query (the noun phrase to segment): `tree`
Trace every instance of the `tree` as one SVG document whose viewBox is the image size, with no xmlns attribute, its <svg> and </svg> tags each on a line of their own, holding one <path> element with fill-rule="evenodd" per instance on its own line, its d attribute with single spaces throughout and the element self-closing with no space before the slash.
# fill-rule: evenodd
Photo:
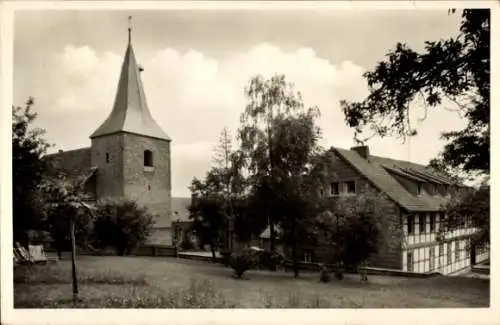
<svg viewBox="0 0 500 325">
<path fill-rule="evenodd" d="M 287 83 L 283 75 L 276 75 L 267 80 L 260 76 L 256 76 L 251 79 L 245 91 L 248 102 L 244 112 L 241 117 L 241 127 L 239 131 L 241 150 L 248 161 L 247 165 L 253 194 L 259 197 L 258 203 L 264 207 L 263 214 L 267 219 L 270 229 L 271 251 L 275 253 L 275 225 L 279 220 L 279 213 L 273 203 L 276 197 L 273 187 L 277 179 L 275 163 L 281 153 L 274 149 L 273 134 L 277 121 L 276 117 L 282 118 L 291 115 L 296 112 L 303 113 L 303 105 L 300 93 L 296 92 L 292 84 Z"/>
<path fill-rule="evenodd" d="M 442 138 L 448 141 L 434 164 L 443 165 L 450 171 L 457 170 L 472 173 L 489 174 L 490 168 L 490 15 L 490 9 L 465 9 L 462 14 L 459 36 L 443 40 L 426 42 L 424 53 L 418 53 L 402 43 L 398 43 L 395 49 L 387 54 L 387 60 L 378 63 L 375 69 L 364 74 L 367 80 L 370 92 L 369 96 L 362 102 L 353 102 L 341 101 L 347 124 L 355 130 L 356 139 L 365 128 L 371 129 L 375 135 L 384 136 L 395 135 L 404 139 L 418 133 L 411 123 L 409 115 L 410 109 L 413 105 L 420 104 L 424 110 L 424 116 L 421 120 L 425 119 L 430 109 L 445 108 L 449 104 L 467 120 L 467 126 L 461 130 L 443 133 Z"/>
<path fill-rule="evenodd" d="M 204 180 L 194 178 L 189 188 L 191 192 L 191 203 L 189 207 L 190 217 L 194 222 L 194 227 L 204 243 L 208 242 L 211 248 L 214 263 L 216 259 L 215 251 L 219 241 L 227 226 L 227 220 L 225 208 L 225 187 L 224 178 L 217 168 L 212 168 L 207 174 Z"/>
<path fill-rule="evenodd" d="M 266 211 L 258 197 L 254 195 L 247 195 L 245 196 L 240 196 L 233 200 L 234 224 L 234 236 L 241 242 L 248 242 L 253 238 L 258 237 L 265 229 L 268 225 L 266 218 L 262 218 L 262 211 Z"/>
<path fill-rule="evenodd" d="M 479 188 L 466 191 L 463 191 L 452 196 L 450 200 L 444 207 L 446 214 L 446 218 L 443 223 L 447 229 L 456 229 L 466 224 L 480 230 L 471 237 L 471 246 L 484 247 L 490 244 L 490 185 L 484 185 Z"/>
<path fill-rule="evenodd" d="M 34 101 L 31 97 L 26 103 L 25 107 L 12 107 L 12 146 L 13 202 L 13 236 L 14 242 L 18 241 L 26 245 L 27 241 L 26 231 L 38 226 L 40 217 L 37 212 L 34 206 L 35 193 L 37 186 L 41 183 L 45 167 L 42 157 L 45 153 L 49 145 L 43 137 L 45 131 L 41 129 L 31 127 L 38 114 L 32 111 Z"/>
<path fill-rule="evenodd" d="M 360 271 L 359 266 L 363 265 L 369 258 L 380 251 L 381 247 L 388 243 L 389 237 L 393 235 L 392 230 L 388 231 L 389 225 L 386 218 L 390 213 L 390 206 L 386 204 L 387 200 L 383 195 L 370 190 L 367 190 L 361 194 L 351 197 L 340 197 L 332 200 L 328 199 L 323 206 L 328 207 L 316 217 L 316 230 L 320 244 L 329 246 L 332 253 L 331 257 L 332 263 Z"/>
<path fill-rule="evenodd" d="M 314 212 L 315 195 L 308 179 L 308 174 L 313 156 L 320 150 L 317 144 L 320 132 L 314 121 L 319 113 L 315 107 L 306 111 L 299 112 L 294 116 L 278 116 L 276 119 L 272 138 L 274 158 L 274 172 L 273 176 L 274 202 L 275 210 L 281 217 L 281 224 L 283 231 L 282 240 L 292 249 L 292 258 L 295 277 L 297 277 L 299 272 L 297 260 L 297 251 L 299 245 L 309 240 L 308 225 Z"/>
<path fill-rule="evenodd" d="M 82 184 L 83 180 L 74 184 L 62 178 L 51 178 L 46 180 L 39 186 L 39 193 L 42 193 L 44 202 L 44 213 L 50 221 L 54 222 L 57 228 L 62 224 L 70 225 L 68 230 L 70 238 L 72 250 L 72 267 L 73 289 L 73 298 L 76 302 L 79 293 L 77 281 L 76 260 L 76 246 L 75 225 L 78 220 L 87 220 L 93 217 L 94 206 L 88 203 L 89 198 L 82 190 Z M 59 221 L 57 218 L 64 219 Z"/>
<path fill-rule="evenodd" d="M 224 187 L 224 208 L 227 226 L 225 238 L 226 238 L 225 246 L 228 251 L 232 250 L 233 238 L 234 219 L 232 202 L 233 200 L 233 179 L 240 174 L 233 168 L 235 165 L 234 163 L 235 155 L 232 150 L 232 141 L 230 132 L 225 126 L 221 133 L 218 145 L 215 147 L 214 154 L 214 159 L 215 167 L 221 174 Z"/>
<path fill-rule="evenodd" d="M 99 200 L 97 205 L 96 218 L 94 224 L 94 230 L 93 235 L 95 240 L 102 249 L 109 246 L 115 248 L 118 255 L 121 256 L 128 254 L 140 244 L 146 240 L 154 223 L 153 215 L 145 207 L 138 205 L 134 200 L 111 198 Z"/>
<path fill-rule="evenodd" d="M 71 251 L 72 247 L 72 238 L 69 230 L 71 226 L 71 219 L 67 216 L 74 215 L 75 231 L 75 240 L 76 244 L 87 244 L 92 233 L 93 227 L 93 216 L 85 211 L 78 209 L 75 210 L 72 206 L 62 205 L 48 205 L 43 212 L 42 227 L 47 231 L 48 231 L 54 243 L 57 253 L 59 259 L 63 259 L 61 253 L 64 251 Z M 68 187 L 72 185 L 64 183 L 64 185 L 58 185 L 61 186 Z M 65 182 L 62 178 L 60 182 Z M 84 201 L 85 201 L 85 198 L 80 198 Z M 71 187 L 68 192 L 72 191 Z"/>
</svg>

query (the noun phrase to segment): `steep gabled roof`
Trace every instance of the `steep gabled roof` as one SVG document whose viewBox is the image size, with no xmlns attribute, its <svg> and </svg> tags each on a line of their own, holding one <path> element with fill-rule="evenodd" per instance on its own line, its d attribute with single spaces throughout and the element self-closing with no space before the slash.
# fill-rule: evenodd
<svg viewBox="0 0 500 325">
<path fill-rule="evenodd" d="M 338 148 L 331 148 L 334 152 L 363 176 L 374 186 L 401 207 L 411 212 L 438 211 L 448 199 L 442 196 L 416 195 L 410 192 L 401 185 L 391 174 L 392 173 L 419 182 L 430 182 L 438 184 L 456 184 L 451 179 L 440 173 L 425 166 L 405 161 L 397 160 L 369 155 L 365 160 L 357 151 Z"/>
<path fill-rule="evenodd" d="M 129 34 L 129 40 L 123 62 L 117 91 L 113 108 L 109 116 L 103 123 L 89 138 L 95 138 L 100 136 L 122 132 L 132 133 L 169 141 L 172 139 L 163 131 L 153 118 L 148 107 L 145 94 L 140 76 L 142 69 L 137 64 Z"/>
<path fill-rule="evenodd" d="M 171 199 L 171 203 L 172 221 L 190 221 L 189 214 L 189 206 L 191 203 L 191 198 L 189 197 L 172 197 Z"/>
<path fill-rule="evenodd" d="M 67 151 L 63 151 L 56 153 L 47 155 L 43 157 L 47 167 L 46 176 L 50 178 L 53 177 L 57 177 L 62 174 L 66 179 L 68 181 L 74 184 L 78 183 L 82 186 L 94 176 L 97 171 L 97 167 L 91 165 L 91 149 L 90 147 Z M 95 192 L 95 189 L 91 189 L 92 192 Z M 88 193 L 94 195 L 96 193 Z"/>
<path fill-rule="evenodd" d="M 189 217 L 189 212 L 188 208 L 191 202 L 191 198 L 187 197 L 171 197 L 171 212 L 170 216 L 157 219 L 155 223 L 154 227 L 159 228 L 166 228 L 170 227 L 172 223 L 178 221 L 185 222 L 192 221 Z"/>
<path fill-rule="evenodd" d="M 56 176 L 60 173 L 62 173 L 69 179 L 76 179 L 83 176 L 85 174 L 91 169 L 91 148 L 89 147 L 66 151 L 62 151 L 57 153 L 45 155 L 43 159 L 46 163 L 48 168 L 47 173 L 48 176 Z"/>
<path fill-rule="evenodd" d="M 259 238 L 264 239 L 269 239 L 271 238 L 270 234 L 271 236 L 270 226 L 267 226 L 265 230 L 260 234 Z M 275 225 L 274 230 L 275 234 L 275 238 L 279 238 L 281 234 L 281 228 L 278 226 L 280 225 Z"/>
</svg>

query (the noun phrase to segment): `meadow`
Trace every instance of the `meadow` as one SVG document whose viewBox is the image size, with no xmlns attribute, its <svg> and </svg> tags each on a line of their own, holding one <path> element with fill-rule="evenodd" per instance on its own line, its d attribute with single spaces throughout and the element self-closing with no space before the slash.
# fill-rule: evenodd
<svg viewBox="0 0 500 325">
<path fill-rule="evenodd" d="M 299 278 L 295 279 L 292 273 L 252 270 L 245 273 L 245 279 L 234 279 L 232 270 L 221 265 L 198 261 L 171 258 L 100 256 L 78 256 L 79 301 L 73 302 L 72 295 L 71 263 L 67 257 L 57 263 L 16 267 L 14 271 L 14 308 L 21 308 L 448 308 L 489 307 L 489 280 L 463 277 L 447 277 L 415 278 L 369 275 L 369 283 L 361 283 L 357 274 L 347 274 L 343 280 L 333 279 L 328 283 L 321 283 L 317 272 L 302 272 Z"/>
</svg>

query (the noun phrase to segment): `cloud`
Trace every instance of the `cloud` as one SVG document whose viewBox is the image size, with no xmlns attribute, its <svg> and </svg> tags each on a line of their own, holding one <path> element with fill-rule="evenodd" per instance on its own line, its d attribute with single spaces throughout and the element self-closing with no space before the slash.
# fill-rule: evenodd
<svg viewBox="0 0 500 325">
<path fill-rule="evenodd" d="M 257 73 L 267 76 L 284 73 L 302 94 L 306 106 L 318 105 L 322 113 L 319 123 L 323 130 L 324 139 L 323 144 L 347 147 L 352 144 L 352 131 L 346 127 L 338 102 L 342 99 L 361 99 L 367 94 L 366 83 L 362 76 L 363 69 L 354 63 L 346 61 L 336 64 L 318 56 L 312 48 L 301 48 L 294 51 L 285 51 L 270 43 L 263 43 L 243 52 L 213 58 L 193 49 L 183 52 L 170 48 L 148 53 L 136 48 L 136 58 L 145 69 L 142 75 L 149 106 L 156 120 L 173 139 L 172 155 L 173 195 L 188 195 L 187 188 L 193 176 L 202 176 L 210 165 L 213 148 L 223 127 L 228 127 L 234 131 L 239 126 L 239 117 L 245 106 L 244 89 L 250 78 Z M 51 107 L 50 114 L 66 121 L 63 129 L 58 122 L 41 118 L 51 140 L 60 146 L 68 148 L 88 145 L 87 137 L 104 119 L 110 112 L 114 98 L 123 54 L 97 51 L 88 46 L 78 47 L 67 45 L 46 68 L 51 74 L 40 95 L 44 103 L 43 107 Z"/>
<path fill-rule="evenodd" d="M 93 49 L 87 46 L 81 47 L 76 47 L 72 45 L 68 45 L 56 57 L 51 70 L 48 87 L 44 91 L 53 96 L 54 105 L 54 109 L 68 111 L 96 111 L 105 112 L 110 106 L 114 98 L 113 94 L 116 89 L 121 59 L 119 55 L 109 52 L 98 53 Z"/>
</svg>

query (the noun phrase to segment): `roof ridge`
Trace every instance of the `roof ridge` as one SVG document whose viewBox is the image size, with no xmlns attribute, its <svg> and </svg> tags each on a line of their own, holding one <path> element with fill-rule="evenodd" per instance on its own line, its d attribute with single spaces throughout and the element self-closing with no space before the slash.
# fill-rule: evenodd
<svg viewBox="0 0 500 325">
<path fill-rule="evenodd" d="M 385 159 L 390 160 L 396 162 L 404 163 L 409 164 L 416 165 L 425 168 L 429 168 L 428 165 L 425 165 L 421 163 L 417 163 L 412 161 L 398 159 L 394 158 L 386 157 L 375 155 L 370 155 L 370 157 L 381 159 Z"/>
<path fill-rule="evenodd" d="M 64 150 L 52 153 L 45 154 L 44 157 L 53 156 L 62 154 L 67 153 L 78 152 L 76 151 L 90 150 L 91 148 L 91 146 L 87 146 L 87 147 L 78 148 L 76 149 Z"/>
</svg>

